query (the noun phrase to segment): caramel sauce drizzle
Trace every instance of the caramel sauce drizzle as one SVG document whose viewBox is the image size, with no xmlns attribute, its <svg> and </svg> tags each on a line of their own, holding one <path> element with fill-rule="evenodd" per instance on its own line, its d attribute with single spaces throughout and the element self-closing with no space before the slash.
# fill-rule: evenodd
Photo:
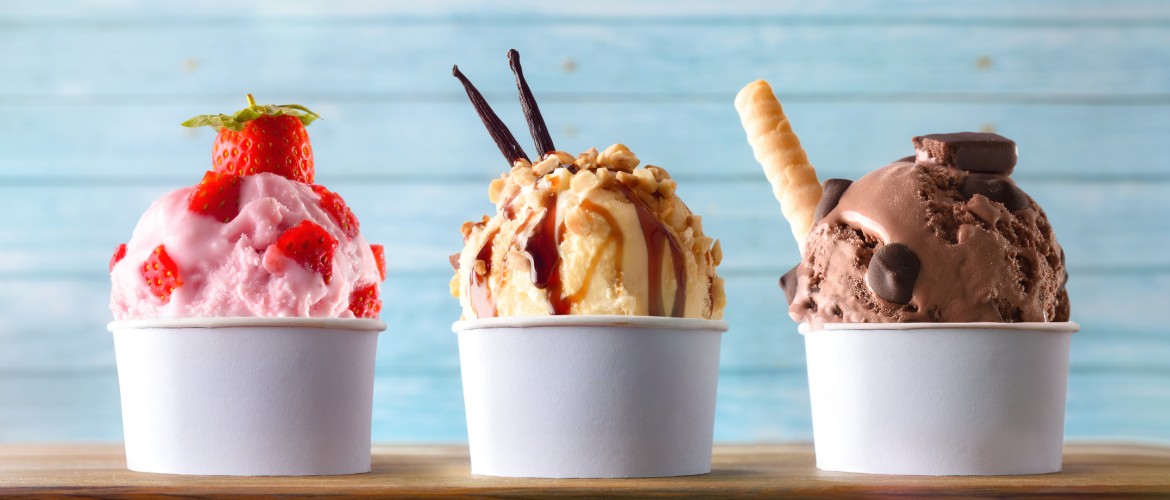
<svg viewBox="0 0 1170 500">
<path fill-rule="evenodd" d="M 624 235 L 621 231 L 616 220 L 609 211 L 586 198 L 579 204 L 579 209 L 585 211 L 596 214 L 604 219 L 610 227 L 610 231 L 606 239 L 592 256 L 580 287 L 566 299 L 571 303 L 576 303 L 583 299 L 604 253 L 612 245 L 616 245 L 615 256 L 615 264 L 618 274 L 622 274 L 622 259 L 624 247 Z"/>
<path fill-rule="evenodd" d="M 591 258 L 583 282 L 573 294 L 565 296 L 560 269 L 562 262 L 559 247 L 564 238 L 565 225 L 557 223 L 557 187 L 554 182 L 542 195 L 540 203 L 543 213 L 533 227 L 523 247 L 531 262 L 533 284 L 546 292 L 553 315 L 568 315 L 573 305 L 584 298 L 603 255 L 610 245 L 616 245 L 617 270 L 621 274 L 625 237 L 611 211 L 587 199 L 578 204 L 578 208 L 602 217 L 611 228 L 610 233 Z M 665 254 L 669 250 L 677 287 L 668 315 L 682 318 L 685 314 L 687 279 L 681 244 L 642 200 L 626 186 L 617 183 L 616 188 L 635 208 L 647 250 L 648 296 L 649 316 L 667 316 L 662 277 Z M 470 275 L 471 303 L 478 318 L 497 316 L 497 309 L 487 284 L 486 276 L 490 274 L 493 242 L 499 231 L 497 229 L 487 237 L 476 259 L 485 261 L 487 272 L 483 277 L 472 271 Z M 503 204 L 505 217 L 515 219 L 514 196 Z"/>
<path fill-rule="evenodd" d="M 477 318 L 493 317 L 497 316 L 497 309 L 488 285 L 488 277 L 491 273 L 494 238 L 498 235 L 499 229 L 497 228 L 485 238 L 483 245 L 477 255 L 476 259 L 485 262 L 485 272 L 482 276 L 477 273 L 474 268 L 469 272 L 469 283 L 470 301 Z"/>
</svg>

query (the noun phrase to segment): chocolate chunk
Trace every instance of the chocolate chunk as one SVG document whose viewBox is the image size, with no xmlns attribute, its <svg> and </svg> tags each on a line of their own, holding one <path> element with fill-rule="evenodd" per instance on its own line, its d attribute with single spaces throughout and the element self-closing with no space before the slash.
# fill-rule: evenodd
<svg viewBox="0 0 1170 500">
<path fill-rule="evenodd" d="M 460 260 L 461 253 L 455 253 L 449 256 L 449 262 L 456 272 L 458 272 L 460 268 L 460 264 L 459 260 Z"/>
<path fill-rule="evenodd" d="M 851 184 L 852 181 L 844 179 L 827 179 L 824 183 L 823 193 L 814 212 L 814 224 L 818 223 L 821 219 L 836 207 L 841 197 Z"/>
<path fill-rule="evenodd" d="M 976 194 L 985 196 L 992 201 L 1003 204 L 1009 211 L 1013 211 L 1029 207 L 1029 201 L 1027 197 L 1021 190 L 1017 188 L 1011 180 L 1004 176 L 998 175 L 972 173 L 965 178 L 960 189 L 968 200 Z"/>
<path fill-rule="evenodd" d="M 794 267 L 779 278 L 779 283 L 781 288 L 783 289 L 787 303 L 791 305 L 796 295 L 797 291 L 798 276 L 797 272 L 799 265 Z"/>
<path fill-rule="evenodd" d="M 904 244 L 892 243 L 883 246 L 875 252 L 869 266 L 867 274 L 867 284 L 875 294 L 884 299 L 899 304 L 908 304 L 912 298 L 914 286 L 920 270 L 920 261 L 914 252 Z"/>
<path fill-rule="evenodd" d="M 913 143 L 920 159 L 924 156 L 934 162 L 971 172 L 1009 174 L 1012 172 L 1017 160 L 1017 149 L 1014 141 L 993 133 L 960 132 L 947 134 L 935 134 L 913 137 Z"/>
</svg>

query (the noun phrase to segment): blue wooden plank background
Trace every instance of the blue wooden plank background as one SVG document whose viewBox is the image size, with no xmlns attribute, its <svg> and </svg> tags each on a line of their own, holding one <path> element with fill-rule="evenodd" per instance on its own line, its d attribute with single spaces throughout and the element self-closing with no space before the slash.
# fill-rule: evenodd
<svg viewBox="0 0 1170 500">
<path fill-rule="evenodd" d="M 112 343 L 103 326 L 109 321 L 107 260 L 151 200 L 180 185 L 194 184 L 207 167 L 212 133 L 176 125 L 194 114 L 238 109 L 247 91 L 264 101 L 301 101 L 326 117 L 311 128 L 320 181 L 343 194 L 361 219 L 367 239 L 386 243 L 389 266 L 384 317 L 391 327 L 379 344 L 373 438 L 380 441 L 462 441 L 465 437 L 455 338 L 448 326 L 460 312 L 447 290 L 447 255 L 460 247 L 459 223 L 490 211 L 485 183 L 505 167 L 449 71 L 458 62 L 515 128 L 523 126 L 503 52 L 517 47 L 559 147 L 572 151 L 623 141 L 646 162 L 663 165 L 680 181 L 680 193 L 724 246 L 731 329 L 723 342 L 716 436 L 721 441 L 809 440 L 811 435 L 802 343 L 786 316 L 775 278 L 798 257 L 770 191 L 746 144 L 730 101 L 745 82 L 765 77 L 778 89 L 813 161 L 826 176 L 854 177 L 910 152 L 911 135 L 956 130 L 996 130 L 1021 144 L 1016 180 L 1046 208 L 1070 259 L 1073 318 L 1084 326 L 1073 342 L 1066 434 L 1072 439 L 1170 440 L 1170 221 L 1170 3 L 1155 1 L 1068 0 L 766 2 L 545 2 L 536 0 L 400 2 L 249 1 L 0 1 L 0 214 L 0 398 L 0 441 L 120 440 L 121 435 Z"/>
</svg>

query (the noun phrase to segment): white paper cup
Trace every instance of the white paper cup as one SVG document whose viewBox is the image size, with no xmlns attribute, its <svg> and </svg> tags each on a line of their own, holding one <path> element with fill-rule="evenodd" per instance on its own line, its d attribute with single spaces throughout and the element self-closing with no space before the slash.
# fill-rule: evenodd
<svg viewBox="0 0 1170 500">
<path fill-rule="evenodd" d="M 386 328 L 382 321 L 365 319 L 266 318 L 211 318 L 193 319 L 118 321 L 109 324 L 115 342 L 128 468 L 134 471 L 194 475 L 325 475 L 369 472 L 372 388 L 377 335 Z"/>
<path fill-rule="evenodd" d="M 811 330 L 806 323 L 800 326 L 806 346 L 817 468 L 832 471 L 911 475 L 1006 475 L 1060 472 L 1070 337 L 1080 326 L 1069 323 L 966 323 L 826 324 L 824 330 Z"/>
<path fill-rule="evenodd" d="M 493 318 L 456 322 L 452 328 L 458 335 L 472 469 L 473 474 L 511 477 L 590 478 L 643 477 L 691 475 L 710 472 L 715 403 L 721 336 L 728 326 L 722 321 L 695 319 L 617 316 L 551 316 Z"/>
</svg>

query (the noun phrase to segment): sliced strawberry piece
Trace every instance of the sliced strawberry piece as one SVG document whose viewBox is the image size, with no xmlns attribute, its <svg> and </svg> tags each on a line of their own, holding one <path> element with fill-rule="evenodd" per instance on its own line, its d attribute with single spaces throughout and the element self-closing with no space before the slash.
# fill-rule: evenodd
<svg viewBox="0 0 1170 500">
<path fill-rule="evenodd" d="M 351 239 L 359 234 L 359 223 L 353 212 L 348 207 L 344 200 L 337 194 L 320 185 L 313 185 L 312 190 L 320 196 L 320 206 L 324 210 L 337 222 L 346 236 Z"/>
<path fill-rule="evenodd" d="M 209 215 L 221 222 L 227 223 L 234 219 L 239 213 L 239 200 L 242 181 L 239 176 L 211 171 L 207 171 L 201 182 L 191 194 L 188 200 L 188 208 L 194 212 Z"/>
<path fill-rule="evenodd" d="M 114 266 L 124 258 L 127 252 L 127 245 L 124 243 L 117 246 L 110 260 L 109 265 L 109 269 L 112 273 Z"/>
<path fill-rule="evenodd" d="M 386 273 L 386 265 L 384 253 L 384 246 L 379 244 L 371 244 L 370 247 L 375 258 L 381 280 L 385 281 Z"/>
<path fill-rule="evenodd" d="M 166 252 L 164 246 L 160 245 L 156 248 L 142 265 L 141 274 L 149 286 L 154 296 L 164 304 L 168 303 L 174 290 L 183 284 L 179 274 L 178 267 Z"/>
<path fill-rule="evenodd" d="M 285 231 L 278 239 L 275 244 L 284 254 L 311 270 L 321 275 L 326 285 L 330 282 L 332 271 L 332 261 L 338 241 L 323 228 L 310 220 L 306 220 Z"/>
<path fill-rule="evenodd" d="M 382 303 L 379 297 L 377 285 L 373 284 L 356 290 L 351 294 L 349 310 L 358 318 L 369 318 L 376 319 L 382 308 Z"/>
</svg>

